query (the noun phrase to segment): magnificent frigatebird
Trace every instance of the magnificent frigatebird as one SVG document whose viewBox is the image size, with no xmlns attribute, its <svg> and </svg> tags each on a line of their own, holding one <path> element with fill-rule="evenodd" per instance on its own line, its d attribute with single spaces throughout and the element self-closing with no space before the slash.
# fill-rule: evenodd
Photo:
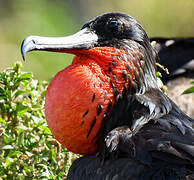
<svg viewBox="0 0 194 180">
<path fill-rule="evenodd" d="M 194 173 L 194 120 L 185 115 L 159 88 L 157 82 L 155 64 L 157 53 L 153 48 L 145 31 L 139 23 L 133 17 L 120 13 L 108 13 L 97 17 L 84 25 L 80 31 L 73 35 L 60 38 L 53 38 L 34 36 L 30 36 L 25 39 L 22 44 L 22 56 L 24 57 L 27 52 L 35 50 L 39 50 L 70 53 L 75 55 L 72 64 L 57 74 L 48 87 L 46 95 L 45 113 L 48 125 L 56 139 L 69 150 L 73 152 L 85 155 L 74 162 L 70 169 L 67 179 L 139 179 L 184 179 Z"/>
</svg>

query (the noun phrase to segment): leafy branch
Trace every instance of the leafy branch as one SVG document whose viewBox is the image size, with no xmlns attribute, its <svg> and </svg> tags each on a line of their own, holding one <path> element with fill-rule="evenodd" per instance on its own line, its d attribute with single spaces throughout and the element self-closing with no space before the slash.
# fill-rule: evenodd
<svg viewBox="0 0 194 180">
<path fill-rule="evenodd" d="M 11 67 L 0 73 L 0 146 L 0 179 L 60 179 L 65 177 L 73 159 L 74 159 L 78 156 L 69 152 L 58 143 L 52 135 L 46 123 L 44 112 L 44 101 L 46 90 L 48 83 L 45 81 L 34 80 L 32 73 L 22 72 L 22 64 L 17 62 Z"/>
</svg>

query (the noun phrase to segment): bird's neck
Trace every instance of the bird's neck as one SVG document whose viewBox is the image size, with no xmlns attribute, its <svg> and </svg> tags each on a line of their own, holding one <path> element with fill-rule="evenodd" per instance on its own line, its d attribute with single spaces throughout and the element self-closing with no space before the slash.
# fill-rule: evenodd
<svg viewBox="0 0 194 180">
<path fill-rule="evenodd" d="M 144 91 L 149 86 L 154 86 L 155 82 L 154 83 L 151 81 L 155 81 L 155 70 L 153 65 L 148 63 L 138 47 L 134 47 L 129 49 L 125 48 L 120 48 L 120 49 L 113 47 L 97 47 L 89 50 L 76 51 L 75 55 L 76 55 L 74 59 L 72 64 L 85 64 L 85 59 L 89 59 L 99 65 L 106 78 L 103 81 L 109 82 L 113 90 L 115 95 L 122 94 L 124 90 L 128 91 L 132 90 L 136 92 Z M 150 72 L 152 74 L 151 79 L 149 76 Z M 148 58 L 150 57 L 145 57 Z"/>
</svg>

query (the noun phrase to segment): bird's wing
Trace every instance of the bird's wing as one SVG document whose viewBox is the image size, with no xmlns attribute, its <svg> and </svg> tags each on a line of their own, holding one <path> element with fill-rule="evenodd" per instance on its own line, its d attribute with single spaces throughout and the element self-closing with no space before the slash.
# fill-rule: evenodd
<svg viewBox="0 0 194 180">
<path fill-rule="evenodd" d="M 71 180 L 76 179 L 122 179 L 130 179 L 134 180 L 149 179 L 177 179 L 188 177 L 194 172 L 194 121 L 188 117 L 178 109 L 176 105 L 172 101 L 172 110 L 166 115 L 155 120 L 151 121 L 146 124 L 133 136 L 129 127 L 125 126 L 118 127 L 109 132 L 105 140 L 109 149 L 109 157 L 103 160 L 97 156 L 87 156 L 76 160 L 71 167 L 67 179 Z"/>
<path fill-rule="evenodd" d="M 126 158 L 122 158 L 115 160 L 107 160 L 104 164 L 102 163 L 100 158 L 95 156 L 86 156 L 75 160 L 75 161 L 70 168 L 67 178 L 67 180 L 114 180 L 112 179 L 119 180 L 128 180 L 126 179 L 135 180 L 143 180 L 149 179 L 142 175 L 143 174 L 144 174 L 146 170 L 144 165 L 132 159 Z"/>
</svg>

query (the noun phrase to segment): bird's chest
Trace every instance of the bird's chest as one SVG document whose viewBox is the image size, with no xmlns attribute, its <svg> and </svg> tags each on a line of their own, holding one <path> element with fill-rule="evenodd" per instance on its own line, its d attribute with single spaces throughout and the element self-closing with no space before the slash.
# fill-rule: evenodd
<svg viewBox="0 0 194 180">
<path fill-rule="evenodd" d="M 49 127 L 56 139 L 72 152 L 83 154 L 95 154 L 97 147 L 95 138 L 100 127 L 103 116 L 107 109 L 108 108 L 110 99 L 113 99 L 113 93 L 108 82 L 104 80 L 104 75 L 101 71 L 101 68 L 94 62 L 90 61 L 89 64 L 74 64 L 63 70 L 56 75 L 50 84 L 47 90 L 46 96 L 46 100 L 45 109 L 46 117 Z"/>
<path fill-rule="evenodd" d="M 135 78 L 133 72 L 135 67 L 130 60 L 128 60 L 126 55 L 121 56 L 120 51 L 116 54 L 112 53 L 110 56 L 103 51 L 96 55 L 95 53 L 95 58 L 89 57 L 87 55 L 83 56 L 75 56 L 74 60 L 71 66 L 67 67 L 56 75 L 50 84 L 47 90 L 46 97 L 45 111 L 48 124 L 54 136 L 68 149 L 73 152 L 83 154 L 95 154 L 97 149 L 96 138 L 102 123 L 103 118 L 106 113 L 110 112 L 115 103 L 115 98 L 117 94 L 122 94 L 123 90 L 129 86 L 129 82 Z"/>
</svg>

